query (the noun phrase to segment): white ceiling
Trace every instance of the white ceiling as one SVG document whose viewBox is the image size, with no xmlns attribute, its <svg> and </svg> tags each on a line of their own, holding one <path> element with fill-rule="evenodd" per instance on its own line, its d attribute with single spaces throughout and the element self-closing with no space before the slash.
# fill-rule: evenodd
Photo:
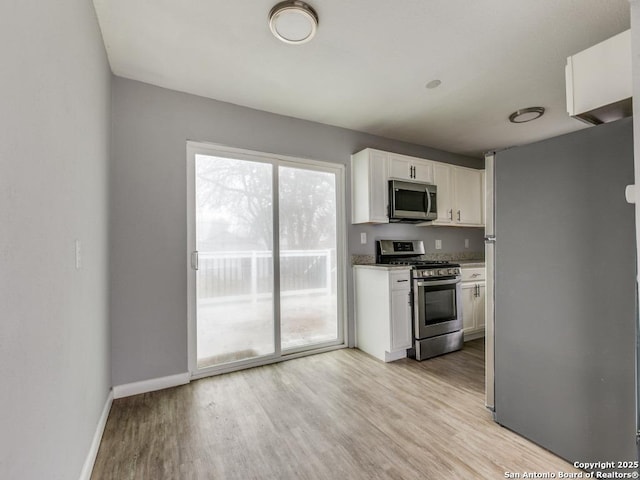
<svg viewBox="0 0 640 480">
<path fill-rule="evenodd" d="M 566 114 L 564 72 L 566 57 L 629 28 L 629 0 L 308 0 L 320 16 L 317 36 L 306 45 L 288 45 L 277 40 L 269 30 L 267 16 L 275 0 L 94 0 L 111 67 L 116 75 L 172 89 L 254 108 L 475 156 L 489 150 L 519 145 L 586 127 Z M 538 121 L 518 125 L 510 124 L 506 118 L 512 111 L 529 106 L 544 106 L 548 112 Z M 439 78 L 443 85 L 431 91 L 425 88 L 426 82 Z"/>
</svg>

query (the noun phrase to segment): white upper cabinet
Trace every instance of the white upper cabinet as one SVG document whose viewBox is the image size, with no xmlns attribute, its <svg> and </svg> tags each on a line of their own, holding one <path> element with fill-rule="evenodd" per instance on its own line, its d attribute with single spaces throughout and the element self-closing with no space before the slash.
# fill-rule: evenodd
<svg viewBox="0 0 640 480">
<path fill-rule="evenodd" d="M 632 95 L 633 85 L 631 43 L 631 31 L 627 30 L 585 50 L 567 58 L 566 75 L 567 110 L 570 115 L 588 123 L 597 124 L 604 123 L 632 115 Z"/>
<path fill-rule="evenodd" d="M 451 166 L 445 164 L 437 163 L 434 166 L 434 182 L 437 187 L 437 219 L 434 223 L 442 224 L 445 225 L 453 223 L 453 198 L 451 174 Z"/>
<path fill-rule="evenodd" d="M 403 155 L 389 153 L 388 170 L 389 178 L 392 178 L 429 183 L 433 183 L 433 162 Z"/>
<path fill-rule="evenodd" d="M 434 182 L 437 186 L 438 218 L 432 223 L 436 225 L 469 226 L 484 226 L 483 216 L 484 182 L 483 170 L 454 166 L 446 164 L 436 163 L 434 167 Z"/>
<path fill-rule="evenodd" d="M 351 156 L 352 176 L 352 223 L 388 223 L 388 182 L 390 178 L 437 184 L 438 219 L 433 222 L 424 222 L 421 226 L 437 225 L 468 226 L 476 227 L 483 226 L 484 179 L 483 170 L 472 169 L 368 148 Z"/>
<path fill-rule="evenodd" d="M 455 204 L 454 219 L 458 224 L 483 226 L 483 181 L 482 170 L 471 169 L 458 167 L 453 167 L 454 203 Z"/>
<path fill-rule="evenodd" d="M 352 223 L 388 223 L 388 157 L 389 153 L 371 149 L 365 149 L 351 156 L 352 176 Z"/>
</svg>

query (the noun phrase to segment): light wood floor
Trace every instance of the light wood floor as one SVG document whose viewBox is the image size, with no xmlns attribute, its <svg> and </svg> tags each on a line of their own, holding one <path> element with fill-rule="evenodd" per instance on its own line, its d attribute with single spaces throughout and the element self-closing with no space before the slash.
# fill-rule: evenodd
<svg viewBox="0 0 640 480">
<path fill-rule="evenodd" d="M 92 476 L 92 480 L 109 479 L 349 479 L 505 479 L 505 472 L 577 472 L 561 459 L 494 423 L 484 407 L 483 342 L 478 340 L 466 344 L 464 350 L 422 362 L 406 360 L 385 364 L 357 350 L 345 349 L 196 381 L 188 385 L 114 401 Z"/>
</svg>

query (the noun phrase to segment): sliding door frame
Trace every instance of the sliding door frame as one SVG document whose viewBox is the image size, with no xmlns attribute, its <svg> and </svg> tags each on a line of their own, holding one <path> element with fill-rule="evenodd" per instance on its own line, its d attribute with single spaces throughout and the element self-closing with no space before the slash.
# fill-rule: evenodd
<svg viewBox="0 0 640 480">
<path fill-rule="evenodd" d="M 187 316 L 188 365 L 191 378 L 199 378 L 281 361 L 345 347 L 348 345 L 347 299 L 347 249 L 346 226 L 345 185 L 345 168 L 342 164 L 254 151 L 205 142 L 187 141 L 187 291 L 188 295 Z M 202 368 L 197 367 L 197 318 L 196 271 L 192 263 L 192 252 L 196 251 L 195 180 L 195 158 L 197 154 L 272 164 L 273 238 L 273 255 L 274 281 L 273 295 L 274 301 L 274 332 L 275 350 L 273 354 Z M 282 166 L 334 173 L 336 182 L 336 284 L 338 332 L 336 340 L 282 351 L 281 342 L 280 309 L 280 280 L 279 177 L 279 169 Z"/>
</svg>

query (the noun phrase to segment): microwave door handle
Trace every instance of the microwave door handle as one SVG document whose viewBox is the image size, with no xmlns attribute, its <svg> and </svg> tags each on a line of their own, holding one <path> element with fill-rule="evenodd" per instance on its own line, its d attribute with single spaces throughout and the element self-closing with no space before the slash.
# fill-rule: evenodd
<svg viewBox="0 0 640 480">
<path fill-rule="evenodd" d="M 430 193 L 428 188 L 425 188 L 426 195 L 427 199 L 427 205 L 426 214 L 429 215 L 431 211 L 431 202 Z"/>
</svg>

